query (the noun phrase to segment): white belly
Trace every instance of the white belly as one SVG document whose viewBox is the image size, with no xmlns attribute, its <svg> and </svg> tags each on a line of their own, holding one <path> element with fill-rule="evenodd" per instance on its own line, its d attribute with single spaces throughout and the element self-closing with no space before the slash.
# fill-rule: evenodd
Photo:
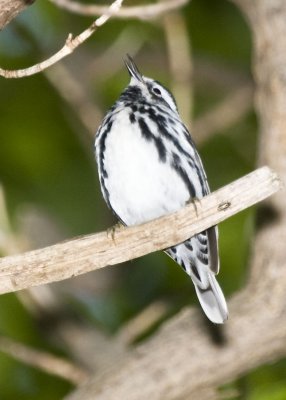
<svg viewBox="0 0 286 400">
<path fill-rule="evenodd" d="M 183 206 L 189 198 L 189 193 L 183 181 L 174 170 L 170 167 L 168 162 L 161 162 L 156 148 L 154 142 L 150 142 L 143 138 L 139 128 L 137 124 L 130 124 L 129 118 L 127 113 L 120 113 L 113 125 L 112 129 L 106 140 L 106 147 L 104 159 L 104 164 L 108 177 L 105 181 L 106 188 L 109 193 L 109 199 L 111 206 L 119 217 L 128 225 L 138 224 L 177 210 Z"/>
</svg>

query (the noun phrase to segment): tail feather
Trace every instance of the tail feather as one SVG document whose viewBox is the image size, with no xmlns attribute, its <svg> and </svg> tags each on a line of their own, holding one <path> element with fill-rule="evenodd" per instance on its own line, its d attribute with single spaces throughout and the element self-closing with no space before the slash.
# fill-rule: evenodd
<svg viewBox="0 0 286 400">
<path fill-rule="evenodd" d="M 219 263 L 217 237 L 218 236 L 217 227 L 213 227 L 196 235 L 184 242 L 166 250 L 166 253 L 174 259 L 185 271 L 192 279 L 199 301 L 207 317 L 213 322 L 219 324 L 223 323 L 227 320 L 228 316 L 227 304 L 222 291 L 215 277 L 219 270 Z"/>
<path fill-rule="evenodd" d="M 213 273 L 208 273 L 209 282 L 209 286 L 205 289 L 203 289 L 198 285 L 194 283 L 197 295 L 200 303 L 206 315 L 213 323 L 220 324 L 224 323 L 228 318 L 228 311 L 226 301 L 222 291 Z"/>
</svg>

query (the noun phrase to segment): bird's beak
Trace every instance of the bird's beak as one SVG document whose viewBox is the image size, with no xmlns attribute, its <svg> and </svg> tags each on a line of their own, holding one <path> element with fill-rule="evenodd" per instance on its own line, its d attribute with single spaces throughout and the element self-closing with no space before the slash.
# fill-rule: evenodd
<svg viewBox="0 0 286 400">
<path fill-rule="evenodd" d="M 138 81 L 144 84 L 145 84 L 144 80 L 135 63 L 129 54 L 127 54 L 125 59 L 124 60 L 125 64 L 130 75 L 130 76 L 134 78 Z"/>
</svg>

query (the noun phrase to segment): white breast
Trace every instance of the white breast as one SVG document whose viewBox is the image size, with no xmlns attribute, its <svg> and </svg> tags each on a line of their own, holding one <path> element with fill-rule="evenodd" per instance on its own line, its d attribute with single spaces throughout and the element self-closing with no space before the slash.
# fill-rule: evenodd
<svg viewBox="0 0 286 400">
<path fill-rule="evenodd" d="M 108 176 L 105 182 L 106 188 L 109 193 L 109 199 L 111 206 L 119 217 L 128 225 L 136 224 L 144 222 L 177 210 L 183 206 L 189 198 L 189 193 L 183 181 L 173 169 L 168 162 L 160 162 L 154 142 L 143 139 L 140 129 L 137 124 L 130 124 L 128 112 L 123 111 L 118 114 L 116 119 L 113 123 L 112 128 L 106 139 L 106 148 L 104 158 L 104 165 Z"/>
</svg>

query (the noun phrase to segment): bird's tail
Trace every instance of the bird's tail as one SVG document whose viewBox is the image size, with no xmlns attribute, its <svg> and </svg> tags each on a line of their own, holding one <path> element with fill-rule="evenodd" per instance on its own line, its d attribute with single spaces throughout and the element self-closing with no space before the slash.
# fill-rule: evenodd
<svg viewBox="0 0 286 400">
<path fill-rule="evenodd" d="M 210 271 L 207 274 L 208 285 L 204 288 L 200 287 L 195 281 L 194 283 L 195 289 L 200 303 L 206 315 L 213 323 L 220 324 L 224 323 L 228 317 L 228 311 L 226 301 L 222 291 L 215 277 L 214 273 Z"/>
<path fill-rule="evenodd" d="M 228 311 L 226 301 L 222 291 L 215 277 L 219 270 L 219 264 L 217 240 L 217 228 L 213 227 L 205 231 L 198 234 L 184 242 L 166 250 L 166 253 L 172 257 L 186 272 L 191 278 L 194 284 L 199 301 L 207 317 L 213 322 L 219 324 L 224 323 L 228 317 Z"/>
</svg>

